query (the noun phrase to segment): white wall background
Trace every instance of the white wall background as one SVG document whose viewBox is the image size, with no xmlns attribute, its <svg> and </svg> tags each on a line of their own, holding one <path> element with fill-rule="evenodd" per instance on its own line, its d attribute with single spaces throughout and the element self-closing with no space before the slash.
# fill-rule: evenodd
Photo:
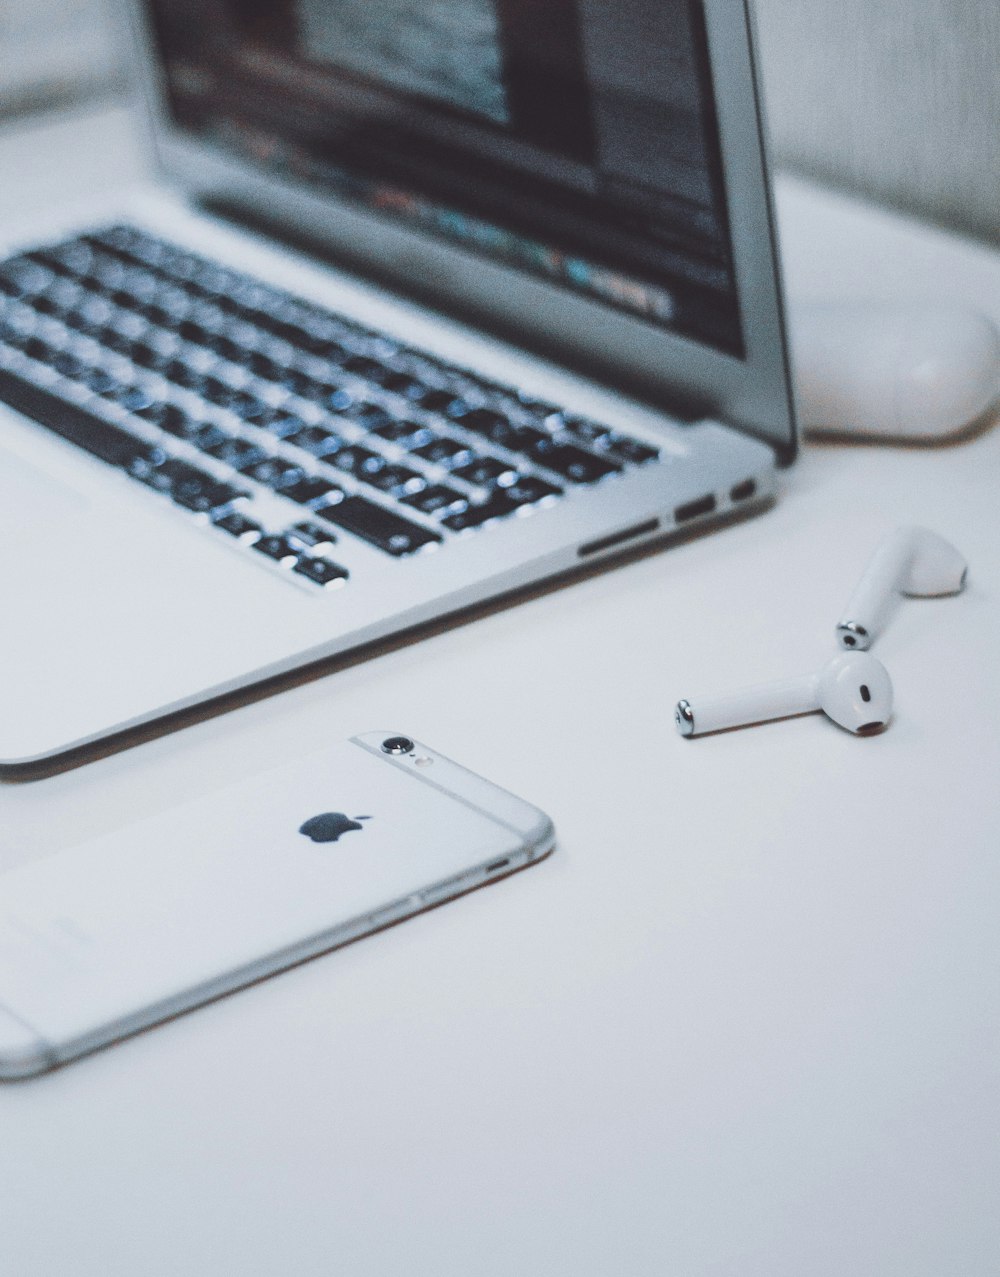
<svg viewBox="0 0 1000 1277">
<path fill-rule="evenodd" d="M 778 163 L 1000 242 L 1000 0 L 755 0 L 774 154 Z M 63 100 L 70 95 L 122 91 L 125 81 L 107 0 L 0 0 L 0 113 Z"/>
<path fill-rule="evenodd" d="M 1000 0 L 755 0 L 773 149 L 781 163 L 1000 242 Z"/>
<path fill-rule="evenodd" d="M 0 0 L 0 112 L 7 114 L 59 102 L 75 96 L 122 90 L 126 81 L 110 13 L 104 0 Z"/>
</svg>

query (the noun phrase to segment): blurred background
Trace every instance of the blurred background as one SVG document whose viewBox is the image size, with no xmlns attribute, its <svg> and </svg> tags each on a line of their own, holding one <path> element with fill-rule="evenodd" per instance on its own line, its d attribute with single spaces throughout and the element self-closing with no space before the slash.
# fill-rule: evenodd
<svg viewBox="0 0 1000 1277">
<path fill-rule="evenodd" d="M 1000 4 L 951 0 L 755 0 L 773 155 L 778 165 L 994 242 L 1000 241 Z M 113 0 L 0 0 L 0 122 L 74 102 L 95 104 L 125 98 L 129 91 L 128 59 L 113 18 Z"/>
</svg>

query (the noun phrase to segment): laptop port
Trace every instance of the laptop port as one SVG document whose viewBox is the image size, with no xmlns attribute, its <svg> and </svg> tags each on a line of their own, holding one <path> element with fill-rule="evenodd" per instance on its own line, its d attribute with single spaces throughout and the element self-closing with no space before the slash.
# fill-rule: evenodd
<svg viewBox="0 0 1000 1277">
<path fill-rule="evenodd" d="M 674 511 L 675 521 L 679 524 L 712 513 L 716 507 L 716 499 L 713 493 L 678 507 Z"/>
<path fill-rule="evenodd" d="M 733 486 L 730 491 L 730 500 L 735 503 L 747 500 L 754 496 L 756 492 L 756 482 L 752 479 L 747 479 Z"/>
</svg>

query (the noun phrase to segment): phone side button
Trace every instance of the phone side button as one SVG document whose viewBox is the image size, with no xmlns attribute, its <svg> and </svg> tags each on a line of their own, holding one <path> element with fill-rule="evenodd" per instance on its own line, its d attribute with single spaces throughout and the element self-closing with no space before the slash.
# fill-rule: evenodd
<svg viewBox="0 0 1000 1277">
<path fill-rule="evenodd" d="M 490 878 L 514 872 L 530 863 L 532 857 L 529 851 L 522 850 L 513 852 L 486 865 L 483 871 L 484 879 L 489 880 Z"/>
</svg>

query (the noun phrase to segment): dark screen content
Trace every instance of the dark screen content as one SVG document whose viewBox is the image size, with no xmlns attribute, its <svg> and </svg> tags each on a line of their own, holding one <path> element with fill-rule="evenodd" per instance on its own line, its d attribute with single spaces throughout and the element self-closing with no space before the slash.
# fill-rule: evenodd
<svg viewBox="0 0 1000 1277">
<path fill-rule="evenodd" d="M 698 0 L 366 0 L 150 0 L 166 72 L 171 111 L 177 125 L 260 164 L 664 328 L 742 358 L 743 349 L 704 27 Z"/>
</svg>

